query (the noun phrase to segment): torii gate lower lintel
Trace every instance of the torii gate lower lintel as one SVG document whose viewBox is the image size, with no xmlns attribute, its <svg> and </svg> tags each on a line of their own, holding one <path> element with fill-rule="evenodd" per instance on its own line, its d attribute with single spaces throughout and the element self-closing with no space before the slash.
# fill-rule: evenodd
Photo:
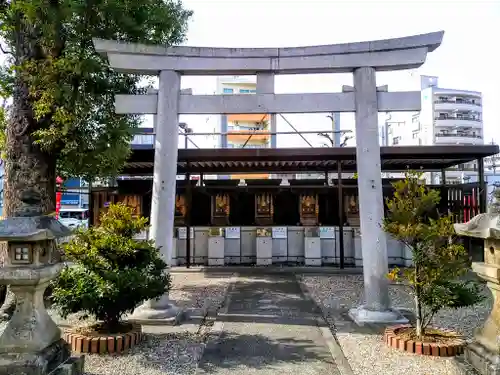
<svg viewBox="0 0 500 375">
<path fill-rule="evenodd" d="M 161 248 L 166 261 L 170 263 L 172 251 L 178 136 L 178 114 L 287 113 L 355 112 L 360 219 L 365 297 L 365 304 L 349 312 L 357 323 L 381 323 L 408 322 L 402 315 L 390 307 L 387 278 L 388 266 L 386 237 L 380 225 L 384 216 L 382 192 L 380 150 L 378 131 L 378 112 L 395 111 L 420 111 L 420 92 L 388 92 L 387 87 L 376 87 L 376 72 L 417 68 L 425 62 L 427 53 L 435 50 L 441 43 L 444 31 L 385 40 L 320 46 L 284 48 L 247 48 L 167 47 L 130 44 L 104 40 L 93 40 L 96 50 L 107 55 L 112 68 L 125 73 L 159 75 L 159 89 L 157 94 L 131 96 L 118 94 L 115 105 L 117 113 L 144 114 L 157 114 L 157 120 L 152 208 L 151 213 L 151 236 Z M 344 86 L 341 93 L 285 94 L 274 94 L 274 74 L 340 73 L 353 72 L 354 87 Z M 180 92 L 180 75 L 257 75 L 257 93 L 253 95 L 193 95 Z M 162 300 L 149 302 L 138 314 L 146 318 L 169 317 L 175 312 L 166 295 Z"/>
</svg>

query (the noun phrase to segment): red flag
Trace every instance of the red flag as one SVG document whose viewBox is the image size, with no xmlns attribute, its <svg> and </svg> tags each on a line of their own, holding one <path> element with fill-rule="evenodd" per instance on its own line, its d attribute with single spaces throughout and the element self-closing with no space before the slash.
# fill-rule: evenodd
<svg viewBox="0 0 500 375">
<path fill-rule="evenodd" d="M 62 192 L 58 192 L 60 191 L 56 192 L 56 207 L 55 218 L 58 219 L 61 206 L 61 204 Z"/>
<path fill-rule="evenodd" d="M 56 194 L 56 207 L 55 218 L 58 219 L 61 206 L 62 193 L 61 191 L 57 191 Z M 58 189 L 60 188 L 63 182 L 63 180 L 61 177 L 57 176 L 56 179 L 56 184 Z"/>
</svg>

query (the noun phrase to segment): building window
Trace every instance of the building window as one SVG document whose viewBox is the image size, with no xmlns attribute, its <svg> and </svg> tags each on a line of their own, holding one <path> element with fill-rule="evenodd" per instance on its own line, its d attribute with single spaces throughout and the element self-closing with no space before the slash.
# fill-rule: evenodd
<svg viewBox="0 0 500 375">
<path fill-rule="evenodd" d="M 413 115 L 412 116 L 412 127 L 414 131 L 419 130 L 421 129 L 420 120 L 420 116 L 419 114 L 415 114 Z"/>
<path fill-rule="evenodd" d="M 400 140 L 400 137 L 394 137 L 393 140 L 393 145 L 398 145 Z"/>
<path fill-rule="evenodd" d="M 251 93 L 255 94 L 256 92 L 256 90 L 250 90 L 250 94 Z"/>
<path fill-rule="evenodd" d="M 231 88 L 223 88 L 223 93 L 226 94 L 231 94 L 233 93 L 233 89 Z"/>
<path fill-rule="evenodd" d="M 412 135 L 412 139 L 417 139 L 418 135 L 418 132 L 413 132 Z"/>
<path fill-rule="evenodd" d="M 243 94 L 247 94 L 251 92 L 250 91 L 249 89 L 241 89 L 240 88 L 239 93 Z"/>
</svg>

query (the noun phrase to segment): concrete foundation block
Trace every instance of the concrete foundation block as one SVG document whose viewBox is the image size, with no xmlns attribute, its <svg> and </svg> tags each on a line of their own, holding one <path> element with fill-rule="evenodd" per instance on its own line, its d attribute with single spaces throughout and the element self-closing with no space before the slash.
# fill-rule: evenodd
<svg viewBox="0 0 500 375">
<path fill-rule="evenodd" d="M 224 259 L 225 239 L 222 237 L 210 237 L 208 241 L 208 266 L 224 266 Z"/>
<path fill-rule="evenodd" d="M 304 237 L 305 259 L 305 266 L 322 266 L 321 251 L 321 245 L 319 237 Z"/>
<path fill-rule="evenodd" d="M 177 256 L 178 256 L 177 245 L 177 239 L 175 238 L 173 238 L 172 251 L 172 256 L 170 264 L 170 266 L 176 266 L 178 265 L 178 261 Z"/>
<path fill-rule="evenodd" d="M 272 237 L 257 237 L 256 240 L 256 264 L 262 266 L 272 265 Z"/>
</svg>

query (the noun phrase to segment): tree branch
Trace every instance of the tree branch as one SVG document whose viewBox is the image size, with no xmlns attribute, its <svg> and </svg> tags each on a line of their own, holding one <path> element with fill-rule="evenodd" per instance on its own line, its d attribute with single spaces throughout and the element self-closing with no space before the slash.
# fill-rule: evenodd
<svg viewBox="0 0 500 375">
<path fill-rule="evenodd" d="M 340 147 L 344 147 L 348 144 L 347 143 L 348 140 L 354 138 L 351 136 L 345 136 L 345 137 L 341 144 L 340 143 Z"/>
<path fill-rule="evenodd" d="M 424 333 L 427 327 L 428 327 L 437 311 L 430 310 L 427 314 L 423 314 L 422 319 L 422 330 Z"/>
<path fill-rule="evenodd" d="M 4 54 L 8 54 L 12 56 L 14 56 L 14 54 L 10 51 L 5 50 L 1 43 L 0 44 L 0 51 Z"/>
<path fill-rule="evenodd" d="M 325 138 L 330 142 L 330 147 L 333 147 L 334 145 L 334 141 L 330 135 L 326 133 L 317 133 L 317 135 Z"/>
<path fill-rule="evenodd" d="M 52 57 L 58 58 L 62 56 L 64 50 L 66 45 L 66 39 L 65 35 L 63 22 L 61 14 L 60 4 L 58 0 L 52 0 L 49 2 L 49 6 L 55 16 L 54 29 L 54 45 L 51 51 Z"/>
</svg>

